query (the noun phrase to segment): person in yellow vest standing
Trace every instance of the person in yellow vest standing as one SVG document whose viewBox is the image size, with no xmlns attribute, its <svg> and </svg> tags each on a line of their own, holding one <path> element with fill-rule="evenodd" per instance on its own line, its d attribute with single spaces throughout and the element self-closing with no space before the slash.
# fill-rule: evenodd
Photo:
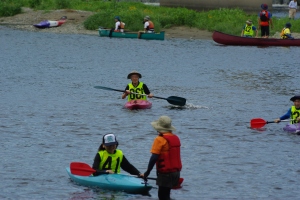
<svg viewBox="0 0 300 200">
<path fill-rule="evenodd" d="M 300 95 L 295 95 L 289 100 L 292 101 L 294 105 L 288 110 L 286 114 L 285 114 L 279 118 L 274 120 L 275 123 L 279 123 L 281 120 L 290 119 L 291 119 L 291 124 L 299 123 L 300 121 Z"/>
<path fill-rule="evenodd" d="M 145 83 L 139 81 L 140 78 L 142 78 L 142 76 L 139 72 L 135 71 L 132 71 L 132 72 L 128 74 L 127 78 L 132 80 L 130 84 L 129 82 L 125 89 L 125 91 L 122 95 L 122 99 L 126 98 L 128 95 L 128 101 L 135 100 L 147 100 L 147 96 L 152 99 L 153 95 L 150 91 Z M 138 93 L 139 94 L 134 94 L 134 93 Z M 139 95 L 140 94 L 142 95 Z"/>
<path fill-rule="evenodd" d="M 120 168 L 121 168 L 125 171 L 133 175 L 136 175 L 143 178 L 143 174 L 140 173 L 126 158 L 121 150 L 117 149 L 118 145 L 118 143 L 115 135 L 113 134 L 107 134 L 102 137 L 102 142 L 94 159 L 93 167 L 91 167 L 97 171 L 92 174 L 96 176 L 103 174 L 109 174 L 120 173 Z"/>
<path fill-rule="evenodd" d="M 242 30 L 241 35 L 241 37 L 253 37 L 255 32 L 255 37 L 258 37 L 258 31 L 254 25 L 252 25 L 252 20 L 248 19 L 250 20 L 247 20 L 245 25 Z"/>
<path fill-rule="evenodd" d="M 297 0 L 291 0 L 289 4 L 289 19 L 295 19 L 295 17 L 297 10 Z"/>
<path fill-rule="evenodd" d="M 292 25 L 290 25 L 292 24 L 288 22 L 288 24 L 287 22 L 284 28 L 283 28 L 280 35 L 281 37 L 281 39 L 293 39 L 295 38 L 291 36 L 291 32 L 290 30 Z"/>
</svg>

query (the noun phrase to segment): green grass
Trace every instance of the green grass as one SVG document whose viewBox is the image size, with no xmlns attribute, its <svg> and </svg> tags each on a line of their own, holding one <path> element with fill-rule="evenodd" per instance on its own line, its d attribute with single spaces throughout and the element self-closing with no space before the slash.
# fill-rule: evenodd
<svg viewBox="0 0 300 200">
<path fill-rule="evenodd" d="M 157 32 L 162 29 L 171 28 L 174 26 L 184 26 L 197 28 L 201 30 L 206 30 L 211 31 L 216 30 L 230 34 L 236 35 L 240 35 L 242 27 L 243 27 L 247 19 L 251 19 L 257 27 L 257 14 L 248 14 L 240 9 L 230 9 L 222 8 L 214 10 L 198 12 L 184 8 L 173 8 L 154 6 L 149 6 L 139 2 L 126 0 L 118 2 L 117 0 L 106 1 L 100 0 L 17 0 L 1 0 L 0 5 L 0 16 L 11 16 L 21 12 L 21 6 L 33 8 L 37 10 L 45 10 L 68 9 L 91 11 L 96 13 L 88 18 L 84 23 L 85 29 L 94 30 L 100 26 L 110 28 L 114 27 L 114 16 L 120 16 L 121 20 L 127 24 L 125 28 L 133 31 L 142 30 L 144 25 L 142 23 L 144 16 L 149 15 L 154 23 Z M 274 29 L 271 29 L 271 35 L 280 31 L 289 20 L 288 18 L 279 18 L 273 17 Z M 300 32 L 300 19 L 290 21 L 292 24 L 292 32 Z"/>
</svg>

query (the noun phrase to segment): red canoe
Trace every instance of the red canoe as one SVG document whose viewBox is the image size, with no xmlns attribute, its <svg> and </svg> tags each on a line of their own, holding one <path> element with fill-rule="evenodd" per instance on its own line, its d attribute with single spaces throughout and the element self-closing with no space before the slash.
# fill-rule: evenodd
<svg viewBox="0 0 300 200">
<path fill-rule="evenodd" d="M 146 100 L 130 100 L 132 101 L 128 101 L 124 106 L 126 108 L 131 110 L 136 109 L 148 109 L 152 107 L 152 103 Z"/>
<path fill-rule="evenodd" d="M 212 37 L 214 41 L 220 44 L 226 45 L 230 45 L 249 46 L 300 46 L 300 39 L 285 39 L 265 38 L 249 38 L 231 35 L 223 33 L 218 31 L 214 31 Z"/>
</svg>

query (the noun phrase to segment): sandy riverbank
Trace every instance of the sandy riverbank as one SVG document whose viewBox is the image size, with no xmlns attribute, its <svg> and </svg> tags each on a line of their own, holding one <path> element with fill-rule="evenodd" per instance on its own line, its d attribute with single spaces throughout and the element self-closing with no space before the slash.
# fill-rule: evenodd
<svg viewBox="0 0 300 200">
<path fill-rule="evenodd" d="M 86 30 L 83 25 L 83 22 L 90 16 L 95 13 L 89 11 L 67 10 L 39 11 L 35 11 L 31 9 L 27 8 L 23 8 L 23 13 L 14 16 L 8 17 L 0 17 L 0 24 L 9 26 L 13 28 L 30 31 L 45 32 L 61 33 L 72 34 L 81 34 L 98 35 L 98 30 Z M 212 33 L 204 30 L 199 30 L 195 28 L 181 27 L 174 27 L 170 29 L 166 29 L 166 38 L 176 38 L 199 39 L 212 39 Z M 63 16 L 67 16 L 68 19 L 66 23 L 59 27 L 54 28 L 40 29 L 36 28 L 32 25 L 44 20 L 57 20 Z"/>
<path fill-rule="evenodd" d="M 90 16 L 95 13 L 87 11 L 69 10 L 64 10 L 42 11 L 44 10 L 35 11 L 29 8 L 23 8 L 23 13 L 14 16 L 8 17 L 0 17 L 0 25 L 6 25 L 18 29 L 30 31 L 43 32 L 63 33 L 68 34 L 81 34 L 98 35 L 98 30 L 86 30 L 83 25 L 83 22 Z M 211 40 L 212 38 L 212 32 L 204 30 L 200 30 L 195 28 L 183 27 L 174 27 L 164 30 L 167 39 L 170 38 L 202 39 Z M 68 19 L 66 23 L 59 27 L 53 28 L 39 29 L 34 27 L 33 24 L 36 24 L 44 20 L 57 20 L 63 16 L 67 16 Z M 300 33 L 293 33 L 295 38 L 300 38 Z M 273 37 L 275 38 L 279 38 L 280 33 L 276 33 Z"/>
</svg>

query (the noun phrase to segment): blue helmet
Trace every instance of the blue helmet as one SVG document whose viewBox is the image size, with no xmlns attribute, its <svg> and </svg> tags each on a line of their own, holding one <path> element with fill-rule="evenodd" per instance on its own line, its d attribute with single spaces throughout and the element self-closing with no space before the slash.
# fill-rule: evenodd
<svg viewBox="0 0 300 200">
<path fill-rule="evenodd" d="M 286 26 L 284 27 L 291 28 L 291 26 L 292 26 L 290 22 L 288 22 L 284 25 Z"/>
<path fill-rule="evenodd" d="M 114 19 L 118 19 L 116 20 L 121 21 L 119 16 L 115 16 Z"/>
<path fill-rule="evenodd" d="M 266 4 L 261 4 L 261 9 L 266 10 L 268 9 L 268 5 Z"/>
</svg>

